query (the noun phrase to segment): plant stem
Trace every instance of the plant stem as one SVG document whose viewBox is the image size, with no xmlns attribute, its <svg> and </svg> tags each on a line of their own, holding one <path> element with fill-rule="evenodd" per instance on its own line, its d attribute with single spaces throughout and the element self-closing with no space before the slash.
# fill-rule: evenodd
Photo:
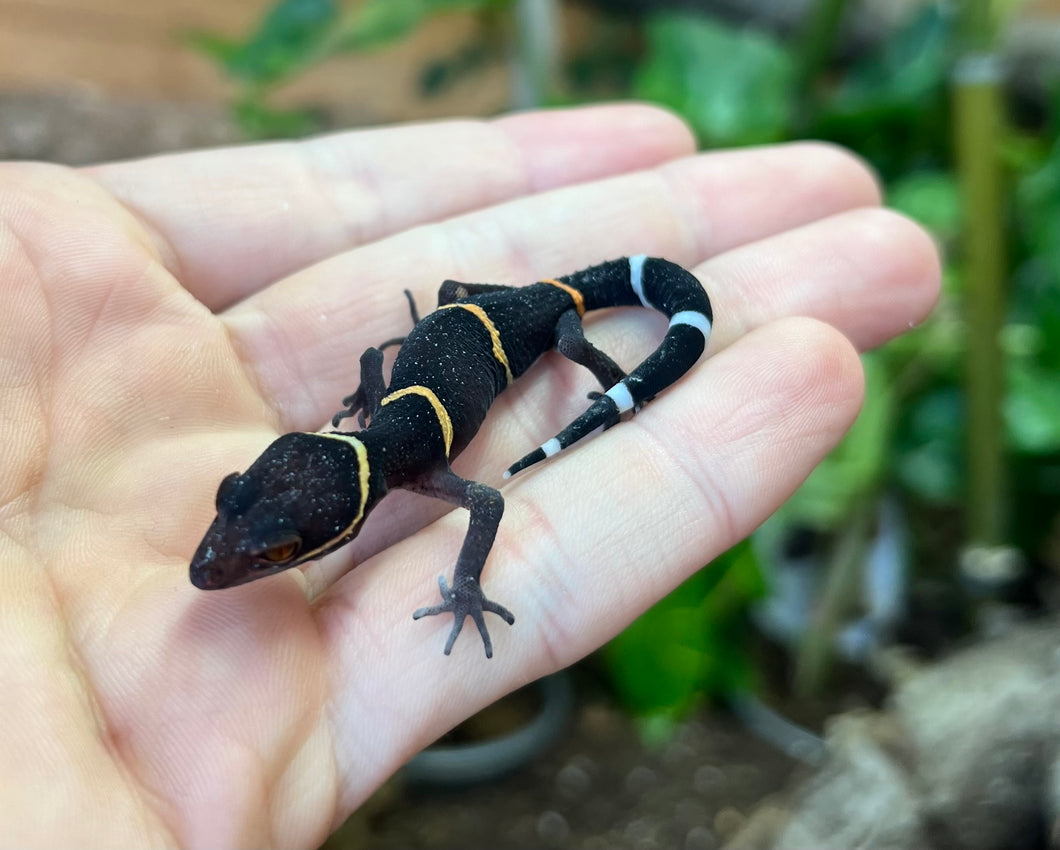
<svg viewBox="0 0 1060 850">
<path fill-rule="evenodd" d="M 873 493 L 855 503 L 844 527 L 840 530 L 827 571 L 827 578 L 820 602 L 798 648 L 794 673 L 793 690 L 800 699 L 819 695 L 831 666 L 835 637 L 841 618 L 851 608 L 851 600 L 856 597 L 864 563 L 871 523 L 877 502 Z"/>
<path fill-rule="evenodd" d="M 965 212 L 964 247 L 965 308 L 967 324 L 966 381 L 968 437 L 967 450 L 968 486 L 965 511 L 969 543 L 997 546 L 1005 537 L 1005 481 L 1001 411 L 1003 394 L 1003 360 L 998 338 L 1005 317 L 1004 278 L 1006 265 L 1003 220 L 1005 202 L 998 154 L 1002 120 L 999 59 L 994 50 L 988 0 L 969 0 L 965 3 L 964 50 L 954 70 L 955 147 Z"/>
<path fill-rule="evenodd" d="M 515 54 L 512 65 L 513 89 L 513 106 L 517 109 L 527 109 L 543 106 L 557 89 L 560 33 L 560 13 L 557 0 L 516 0 L 515 11 Z"/>
</svg>

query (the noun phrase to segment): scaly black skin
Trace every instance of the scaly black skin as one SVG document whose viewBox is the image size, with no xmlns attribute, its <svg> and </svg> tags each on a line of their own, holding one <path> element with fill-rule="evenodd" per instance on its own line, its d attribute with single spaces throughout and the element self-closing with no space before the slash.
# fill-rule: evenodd
<svg viewBox="0 0 1060 850">
<path fill-rule="evenodd" d="M 275 440 L 244 474 L 234 473 L 222 480 L 216 498 L 217 515 L 196 552 L 190 566 L 191 583 L 202 589 L 227 588 L 265 577 L 327 554 L 355 537 L 369 512 L 390 489 L 401 488 L 442 499 L 470 511 L 469 529 L 456 563 L 452 588 L 440 577 L 442 603 L 415 611 L 414 618 L 452 612 L 455 621 L 444 650 L 449 654 L 467 616 L 474 619 L 489 658 L 493 647 L 482 615 L 489 610 L 512 624 L 513 614 L 484 596 L 479 581 L 505 506 L 499 490 L 458 477 L 448 465 L 473 438 L 496 396 L 549 348 L 588 368 L 608 392 L 591 394 L 593 405 L 558 435 L 511 467 L 505 477 L 562 450 L 600 426 L 611 427 L 626 411 L 637 409 L 688 371 L 703 352 L 713 319 L 709 300 L 695 276 L 669 261 L 639 256 L 608 262 L 562 278 L 517 288 L 446 281 L 439 291 L 439 309 L 419 320 L 410 296 L 414 326 L 408 336 L 367 350 L 361 358 L 361 384 L 333 419 L 333 426 L 356 414 L 363 430 L 352 432 L 289 433 Z M 583 311 L 622 305 L 649 305 L 672 319 L 661 345 L 629 375 L 584 338 L 581 319 Z M 382 373 L 382 347 L 401 344 L 388 387 Z"/>
</svg>

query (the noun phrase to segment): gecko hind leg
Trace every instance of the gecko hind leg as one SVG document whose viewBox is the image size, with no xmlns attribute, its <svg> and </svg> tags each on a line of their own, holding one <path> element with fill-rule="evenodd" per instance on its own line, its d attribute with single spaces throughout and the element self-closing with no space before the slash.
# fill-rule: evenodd
<svg viewBox="0 0 1060 850">
<path fill-rule="evenodd" d="M 606 391 L 627 377 L 627 373 L 608 355 L 597 348 L 586 339 L 581 319 L 576 310 L 572 309 L 563 314 L 557 322 L 554 345 L 555 350 L 568 359 L 590 370 Z M 605 431 L 620 421 L 620 415 L 616 412 L 614 416 L 603 425 Z M 595 401 L 604 394 L 597 391 L 592 391 L 587 394 L 588 398 Z"/>
<path fill-rule="evenodd" d="M 438 294 L 438 306 L 442 307 L 473 295 L 485 294 L 513 288 L 505 285 L 482 283 L 468 283 L 447 279 L 441 284 Z"/>
<path fill-rule="evenodd" d="M 470 513 L 469 528 L 455 566 L 453 584 L 450 588 L 443 575 L 438 578 L 442 600 L 440 604 L 415 610 L 413 620 L 451 612 L 455 620 L 444 649 L 445 654 L 449 655 L 467 617 L 473 619 L 481 637 L 487 659 L 493 656 L 492 642 L 484 619 L 484 612 L 496 614 L 510 625 L 514 624 L 514 615 L 506 608 L 486 597 L 480 585 L 481 574 L 494 541 L 504 507 L 503 496 L 496 490 L 486 485 L 461 478 L 447 468 L 423 479 L 407 489 L 438 498 L 468 509 Z"/>
</svg>

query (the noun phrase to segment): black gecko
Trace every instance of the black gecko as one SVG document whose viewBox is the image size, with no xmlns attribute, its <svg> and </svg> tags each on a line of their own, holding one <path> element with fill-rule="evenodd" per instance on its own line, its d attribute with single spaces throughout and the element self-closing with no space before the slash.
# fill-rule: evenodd
<svg viewBox="0 0 1060 850">
<path fill-rule="evenodd" d="M 495 397 L 551 347 L 590 370 L 607 392 L 590 394 L 593 404 L 564 430 L 509 468 L 504 478 L 557 453 L 601 426 L 608 428 L 683 376 L 701 356 L 712 327 L 712 309 L 706 293 L 694 275 L 667 260 L 639 256 L 604 263 L 568 276 L 519 287 L 446 281 L 439 290 L 439 309 L 419 320 L 410 296 L 414 325 L 408 336 L 367 350 L 360 359 L 361 383 L 331 424 L 357 414 L 362 430 L 355 432 L 288 433 L 275 440 L 245 473 L 232 473 L 221 482 L 216 497 L 217 515 L 196 552 L 190 567 L 191 583 L 202 589 L 226 588 L 265 577 L 330 553 L 356 536 L 369 512 L 390 489 L 401 488 L 432 496 L 470 510 L 470 525 L 456 563 L 452 588 L 440 577 L 442 604 L 414 611 L 413 618 L 451 612 L 455 619 L 444 650 L 448 655 L 468 615 L 474 619 L 489 658 L 493 647 L 482 614 L 488 610 L 513 624 L 513 614 L 484 595 L 479 583 L 505 504 L 499 490 L 455 475 L 449 463 L 474 437 Z M 629 374 L 585 339 L 581 319 L 585 311 L 625 305 L 651 307 L 665 314 L 671 322 L 660 346 Z M 384 346 L 401 344 L 388 387 L 382 372 Z"/>
</svg>

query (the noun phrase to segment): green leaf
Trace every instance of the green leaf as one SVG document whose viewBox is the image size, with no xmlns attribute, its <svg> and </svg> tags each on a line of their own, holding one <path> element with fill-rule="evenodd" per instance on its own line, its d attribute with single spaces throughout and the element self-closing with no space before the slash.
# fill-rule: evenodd
<svg viewBox="0 0 1060 850">
<path fill-rule="evenodd" d="M 338 7 L 335 0 L 281 0 L 266 15 L 256 32 L 252 34 L 239 50 L 234 52 L 226 61 L 227 70 L 235 77 L 257 85 L 274 83 L 309 63 L 319 55 L 338 17 Z"/>
<path fill-rule="evenodd" d="M 1038 169 L 1022 178 L 1019 182 L 1016 193 L 1018 214 L 1032 253 L 1054 257 L 1060 256 L 1060 139 L 1054 146 L 1048 158 Z"/>
<path fill-rule="evenodd" d="M 310 112 L 299 110 L 275 110 L 269 107 L 257 97 L 252 96 L 240 100 L 234 106 L 234 116 L 246 138 L 257 139 L 300 138 L 319 130 L 320 123 Z"/>
<path fill-rule="evenodd" d="M 185 43 L 193 49 L 210 59 L 222 65 L 227 65 L 238 52 L 242 49 L 242 45 L 239 41 L 225 37 L 215 33 L 195 30 L 187 33 L 184 39 Z"/>
<path fill-rule="evenodd" d="M 1033 358 L 1040 367 L 1055 374 L 1060 372 L 1060 251 L 1054 256 L 1047 254 L 1033 255 L 1022 263 L 1013 276 L 1014 286 L 1009 320 L 1005 332 L 1014 327 L 1030 331 L 1030 338 L 1034 340 Z"/>
<path fill-rule="evenodd" d="M 901 428 L 898 443 L 896 473 L 903 485 L 917 495 L 929 501 L 946 504 L 956 503 L 960 498 L 963 488 L 964 431 L 963 427 L 964 413 L 963 395 L 957 386 L 948 385 L 936 389 L 924 395 L 911 404 Z"/>
<path fill-rule="evenodd" d="M 675 716 L 683 714 L 705 696 L 730 692 L 747 686 L 751 673 L 742 640 L 744 617 L 750 604 L 766 592 L 757 558 L 746 540 L 715 560 L 646 612 L 604 648 L 602 656 L 615 690 L 626 705 L 637 714 Z"/>
<path fill-rule="evenodd" d="M 1050 454 L 1060 451 L 1060 374 L 1040 368 L 1024 358 L 1010 358 L 1007 371 L 1007 388 L 1003 410 L 1008 439 L 1011 446 L 1019 451 L 1031 454 Z"/>
<path fill-rule="evenodd" d="M 372 0 L 359 6 L 354 14 L 349 17 L 339 34 L 338 42 L 344 50 L 362 49 L 394 41 L 411 32 L 423 22 L 429 12 L 427 0 Z"/>
<path fill-rule="evenodd" d="M 929 4 L 910 18 L 908 23 L 882 42 L 880 50 L 865 61 L 855 65 L 838 89 L 834 106 L 836 110 L 920 109 L 946 86 L 954 52 L 955 16 L 937 4 Z"/>
<path fill-rule="evenodd" d="M 896 473 L 902 484 L 925 500 L 952 505 L 959 500 L 964 484 L 965 431 L 963 425 L 965 415 L 963 393 L 957 385 L 946 385 L 926 394 L 911 405 L 899 434 Z M 1060 373 L 1037 364 L 1032 356 L 1008 355 L 1006 359 L 1006 391 L 1002 409 L 1007 444 L 1015 451 L 1029 455 L 1050 456 L 1060 452 Z"/>
<path fill-rule="evenodd" d="M 344 50 L 360 50 L 392 42 L 408 35 L 432 16 L 444 13 L 482 11 L 489 8 L 510 5 L 511 0 L 370 0 L 358 6 L 342 25 L 336 39 L 337 45 Z"/>
<path fill-rule="evenodd" d="M 1048 158 L 1037 169 L 1019 179 L 1016 192 L 1016 211 L 1027 255 L 1015 271 L 1012 316 L 1014 320 L 1032 325 L 1038 329 L 1042 347 L 1037 359 L 1040 365 L 1055 372 L 1060 370 L 1060 139 L 1053 146 Z"/>
<path fill-rule="evenodd" d="M 950 154 L 947 81 L 955 44 L 955 17 L 939 4 L 928 4 L 890 37 L 883 41 L 879 49 L 854 64 L 832 93 L 821 102 L 814 134 L 851 146 L 869 159 L 887 176 L 895 176 L 925 162 L 944 161 Z"/>
<path fill-rule="evenodd" d="M 660 12 L 650 17 L 647 28 L 648 51 L 635 76 L 634 93 L 637 97 L 667 105 L 685 116 L 706 146 L 746 145 L 780 140 L 786 137 L 791 126 L 793 95 L 796 82 L 795 66 L 791 56 L 771 36 L 746 28 L 733 28 L 700 16 Z"/>
</svg>

